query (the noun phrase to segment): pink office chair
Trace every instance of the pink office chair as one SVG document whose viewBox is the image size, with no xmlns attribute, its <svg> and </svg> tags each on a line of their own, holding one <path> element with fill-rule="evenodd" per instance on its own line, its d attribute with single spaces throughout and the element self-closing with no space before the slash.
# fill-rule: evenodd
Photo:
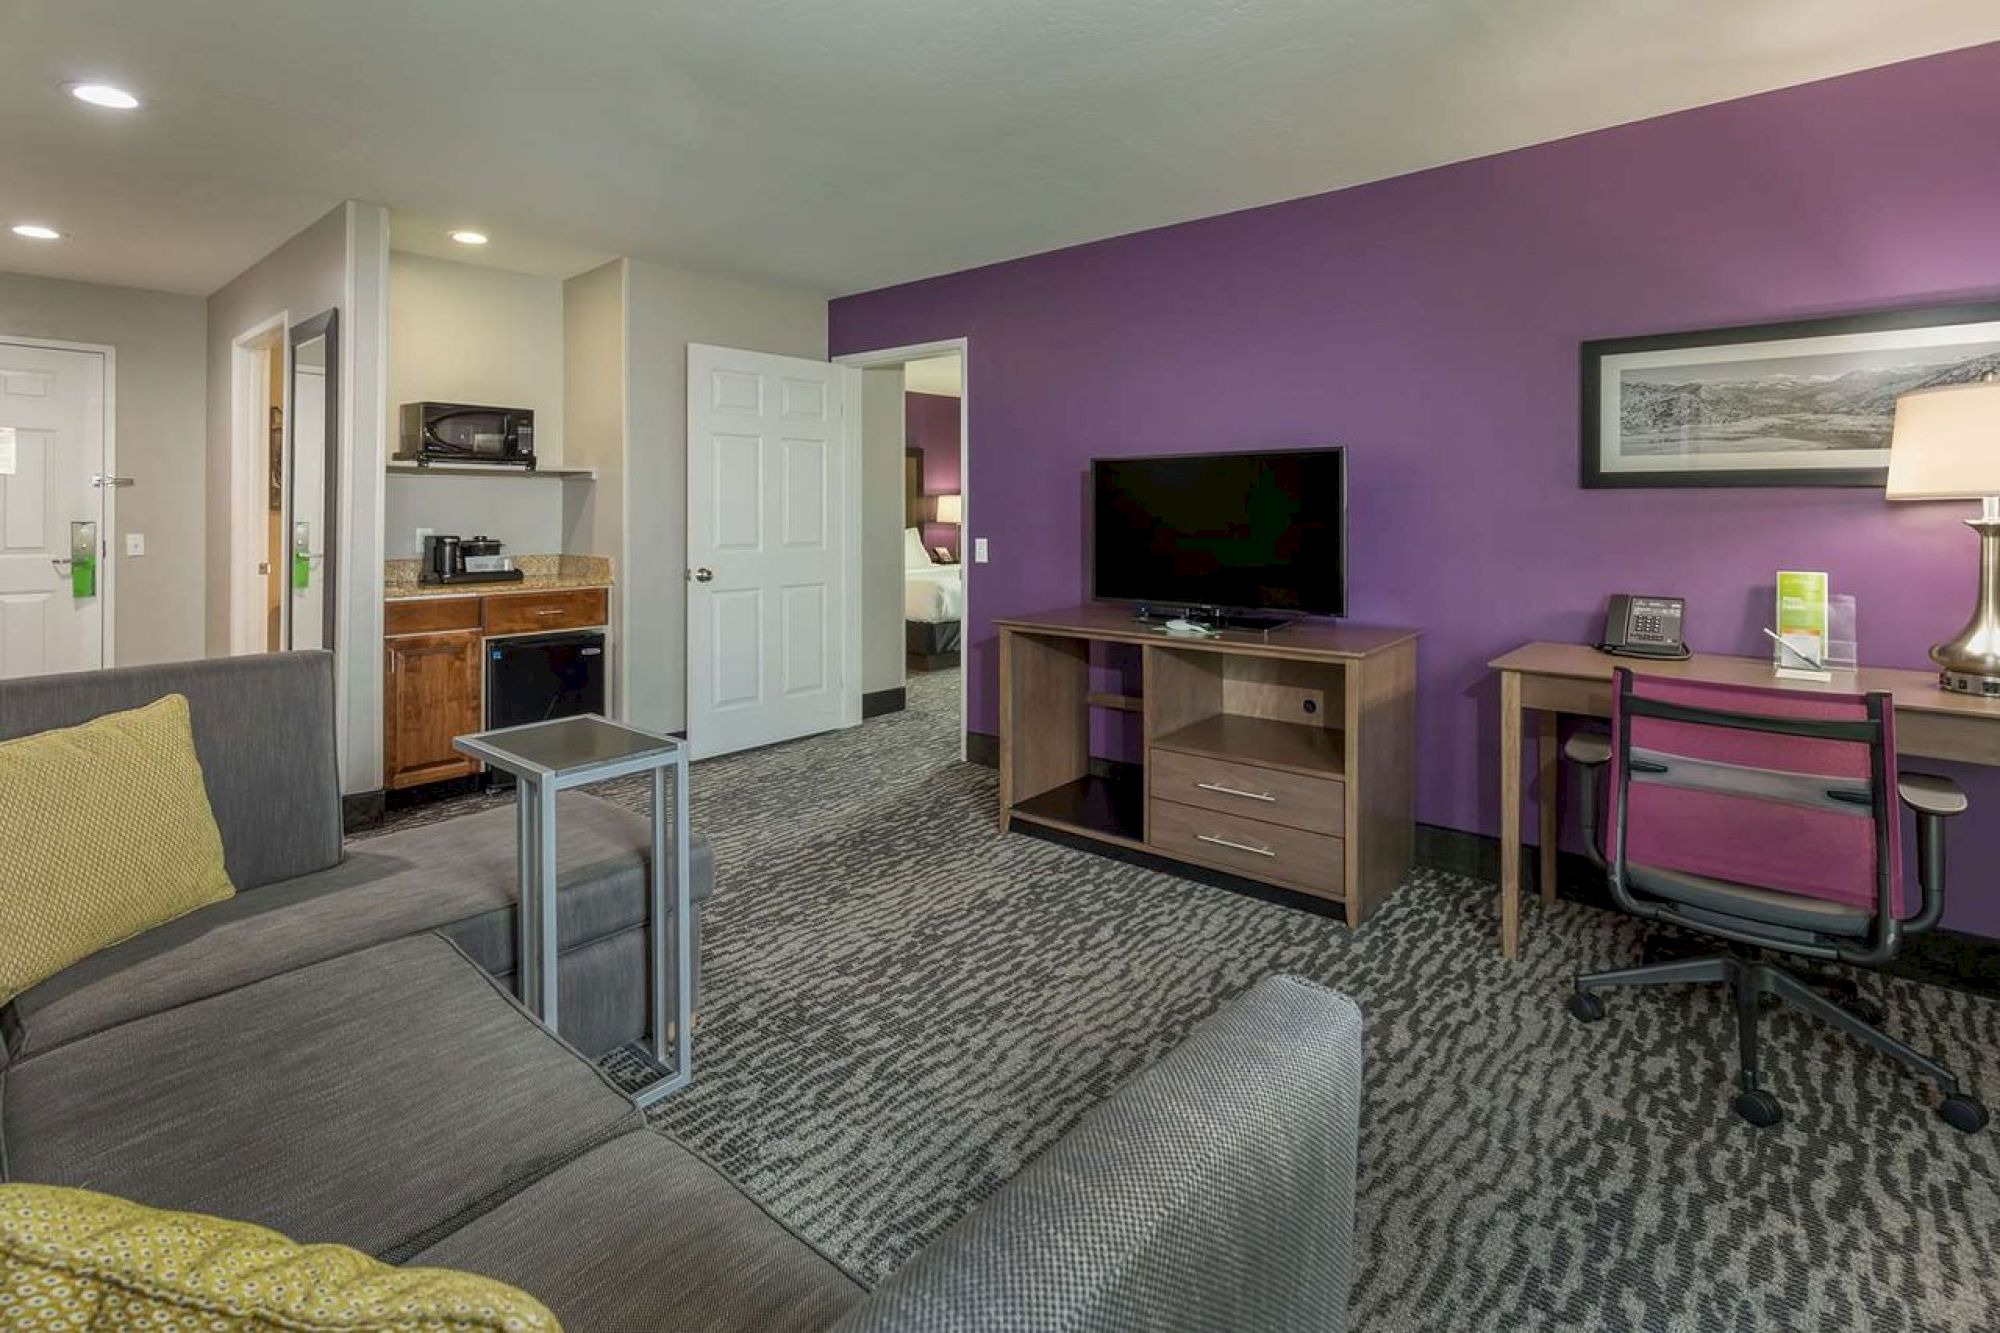
<svg viewBox="0 0 2000 1333">
<path fill-rule="evenodd" d="M 1870 967 L 1894 959 L 1904 937 L 1932 928 L 1941 916 L 1944 879 L 1944 820 L 1966 809 L 1965 796 L 1947 778 L 1896 773 L 1892 707 L 1886 694 L 1854 695 L 1715 684 L 1636 674 L 1621 668 L 1615 673 L 1610 736 L 1579 734 L 1566 745 L 1566 756 L 1583 769 L 1583 822 L 1591 857 L 1606 869 L 1612 896 L 1624 911 L 1737 945 L 1722 953 L 1576 977 L 1569 1009 L 1580 1021 L 1595 1022 L 1606 1013 L 1598 991 L 1617 986 L 1728 982 L 1734 992 L 1742 1069 L 1734 1110 L 1756 1126 L 1775 1124 L 1783 1112 L 1759 1081 L 1757 1020 L 1763 995 L 1797 1006 L 1936 1081 L 1944 1095 L 1937 1110 L 1948 1125 L 1970 1134 L 1985 1125 L 1988 1111 L 1943 1067 L 1877 1028 L 1863 1005 L 1836 1003 L 1799 976 L 1760 956 L 1762 949 Z M 1916 813 L 1920 892 L 1913 894 L 1903 880 L 1899 798 Z M 1608 763 L 1608 812 L 1601 848 L 1596 777 Z"/>
</svg>

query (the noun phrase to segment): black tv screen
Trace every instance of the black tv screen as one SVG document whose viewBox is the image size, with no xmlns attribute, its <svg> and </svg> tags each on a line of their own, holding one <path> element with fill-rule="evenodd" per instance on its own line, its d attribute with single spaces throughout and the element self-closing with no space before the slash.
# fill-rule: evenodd
<svg viewBox="0 0 2000 1333">
<path fill-rule="evenodd" d="M 1337 447 L 1276 452 L 1098 459 L 1093 462 L 1093 594 L 1100 600 L 1335 616 L 1346 613 L 1344 451 Z"/>
</svg>

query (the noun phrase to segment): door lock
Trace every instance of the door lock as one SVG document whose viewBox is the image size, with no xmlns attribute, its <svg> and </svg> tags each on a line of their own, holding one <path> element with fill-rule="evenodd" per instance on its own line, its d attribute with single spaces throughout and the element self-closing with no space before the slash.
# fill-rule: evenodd
<svg viewBox="0 0 2000 1333">
<path fill-rule="evenodd" d="M 704 584 L 713 580 L 714 572 L 710 567 L 698 567 L 691 571 L 691 577 L 693 581 Z"/>
</svg>

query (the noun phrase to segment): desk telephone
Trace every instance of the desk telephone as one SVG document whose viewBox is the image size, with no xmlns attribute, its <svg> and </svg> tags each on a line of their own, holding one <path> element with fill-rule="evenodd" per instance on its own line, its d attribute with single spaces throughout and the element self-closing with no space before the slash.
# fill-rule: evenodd
<svg viewBox="0 0 2000 1333">
<path fill-rule="evenodd" d="M 1596 645 L 1600 650 L 1614 655 L 1655 659 L 1678 660 L 1689 658 L 1690 652 L 1683 642 L 1684 598 L 1615 594 L 1610 598 L 1602 640 Z"/>
</svg>

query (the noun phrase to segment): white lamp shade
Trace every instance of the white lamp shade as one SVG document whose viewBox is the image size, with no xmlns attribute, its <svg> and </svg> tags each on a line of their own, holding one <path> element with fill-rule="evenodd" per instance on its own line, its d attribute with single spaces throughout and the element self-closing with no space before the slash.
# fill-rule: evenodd
<svg viewBox="0 0 2000 1333">
<path fill-rule="evenodd" d="M 2000 382 L 1986 381 L 1918 390 L 1897 399 L 1886 493 L 1891 500 L 1976 499 L 2000 495 Z"/>
<path fill-rule="evenodd" d="M 962 496 L 956 493 L 940 495 L 936 497 L 936 516 L 935 521 L 941 524 L 958 524 L 962 522 Z"/>
</svg>

